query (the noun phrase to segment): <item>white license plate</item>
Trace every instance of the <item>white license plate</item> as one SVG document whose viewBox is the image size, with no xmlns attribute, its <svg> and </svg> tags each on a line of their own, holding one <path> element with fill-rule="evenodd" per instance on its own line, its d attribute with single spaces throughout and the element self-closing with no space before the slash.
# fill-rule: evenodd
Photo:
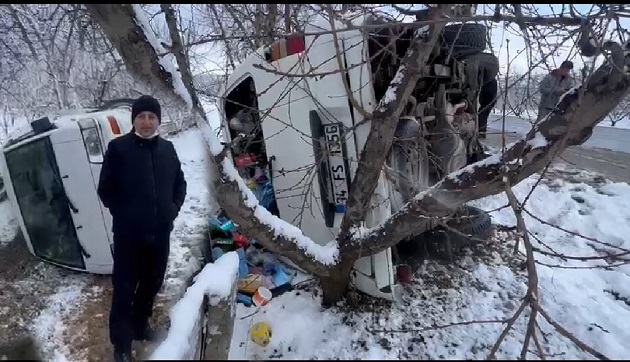
<svg viewBox="0 0 630 362">
<path fill-rule="evenodd" d="M 328 180 L 330 180 L 331 188 L 328 193 L 330 202 L 334 204 L 336 213 L 344 213 L 349 190 L 346 169 L 346 156 L 344 151 L 341 124 L 327 124 L 323 126 L 324 128 L 324 139 L 328 153 Z"/>
</svg>

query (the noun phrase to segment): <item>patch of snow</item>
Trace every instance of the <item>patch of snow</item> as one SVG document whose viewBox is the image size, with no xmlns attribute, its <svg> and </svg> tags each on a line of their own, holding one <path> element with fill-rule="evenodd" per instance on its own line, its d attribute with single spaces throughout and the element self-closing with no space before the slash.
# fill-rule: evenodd
<svg viewBox="0 0 630 362">
<path fill-rule="evenodd" d="M 0 246 L 7 243 L 11 242 L 15 237 L 19 229 L 18 221 L 13 211 L 12 206 L 8 199 L 0 203 Z"/>
<path fill-rule="evenodd" d="M 430 25 L 426 25 L 416 29 L 415 34 L 416 37 L 421 38 L 426 37 L 429 33 L 430 29 Z"/>
<path fill-rule="evenodd" d="M 538 111 L 537 109 L 527 109 L 517 114 L 510 110 L 506 110 L 506 116 L 512 118 L 517 118 L 523 120 L 527 122 L 533 122 L 536 120 Z M 611 120 L 610 115 L 597 125 L 597 127 L 611 128 L 624 129 L 630 129 L 630 117 L 620 117 L 620 120 L 613 127 Z M 503 110 L 498 107 L 493 109 L 493 112 L 491 113 L 493 120 L 488 122 L 489 125 L 495 123 L 501 119 Z M 501 129 L 500 125 L 494 125 L 493 129 Z M 618 117 L 612 118 L 612 119 L 616 119 Z M 499 117 L 498 119 L 495 117 Z"/>
<path fill-rule="evenodd" d="M 336 29 L 350 28 L 353 27 L 359 27 L 363 26 L 368 18 L 369 14 L 368 14 L 363 11 L 347 11 L 340 16 L 342 22 L 335 20 L 335 25 Z"/>
<path fill-rule="evenodd" d="M 176 65 L 175 55 L 171 52 L 167 52 L 158 39 L 150 26 L 150 22 L 143 9 L 139 4 L 132 4 L 135 15 L 135 19 L 137 24 L 143 31 L 148 41 L 153 47 L 158 55 L 158 60 L 161 66 L 172 75 L 173 86 L 175 91 L 186 103 L 189 109 L 192 109 L 193 105 L 192 98 L 182 80 L 180 71 Z"/>
<path fill-rule="evenodd" d="M 578 147 L 591 148 L 603 148 L 619 152 L 630 153 L 630 143 L 626 142 L 630 135 L 630 130 L 624 127 L 630 126 L 630 120 L 625 126 L 622 124 L 617 124 L 617 127 L 604 126 L 600 123 L 597 127 L 594 128 L 593 134 L 584 144 Z M 511 116 L 506 116 L 505 129 L 506 134 L 513 134 L 517 136 L 525 135 L 531 131 L 534 122 L 529 120 Z M 488 125 L 489 129 L 502 131 L 501 116 L 489 116 Z"/>
<path fill-rule="evenodd" d="M 174 305 L 169 314 L 171 323 L 167 338 L 161 343 L 151 356 L 150 360 L 179 360 L 187 358 L 189 353 L 194 349 L 190 342 L 193 337 L 191 333 L 200 321 L 200 312 L 205 296 L 212 297 L 211 300 L 217 297 L 224 300 L 228 298 L 231 294 L 235 279 L 238 273 L 239 259 L 237 252 L 228 252 L 220 257 L 215 263 L 206 264 L 202 271 L 197 275 L 193 284 L 187 290 L 183 297 Z"/>
<path fill-rule="evenodd" d="M 587 344 L 614 359 L 622 358 L 629 353 L 625 341 L 630 337 L 630 333 L 619 320 L 630 319 L 630 307 L 622 301 L 630 297 L 630 266 L 613 267 L 619 262 L 606 262 L 602 260 L 562 260 L 556 257 L 537 254 L 537 261 L 546 265 L 538 265 L 540 292 L 543 306 L 553 318 Z M 601 255 L 602 250 L 612 254 L 621 252 L 616 248 L 630 249 L 630 241 L 627 237 L 630 233 L 630 208 L 627 203 L 630 198 L 630 186 L 625 183 L 610 183 L 597 187 L 581 184 L 570 184 L 558 179 L 551 185 L 541 184 L 535 188 L 524 208 L 540 219 L 592 240 L 585 239 L 541 222 L 529 215 L 524 215 L 527 228 L 535 237 L 532 241 L 535 247 L 548 252 L 547 244 L 556 253 L 572 257 Z M 489 210 L 500 207 L 508 202 L 505 193 L 474 202 L 476 206 Z M 518 199 L 522 201 L 535 185 L 537 177 L 530 177 L 513 188 Z M 506 225 L 515 225 L 515 218 L 510 208 L 491 213 L 495 222 Z M 575 352 L 566 351 L 576 356 Z"/>
<path fill-rule="evenodd" d="M 77 310 L 82 300 L 82 291 L 86 284 L 86 280 L 82 278 L 71 278 L 72 284 L 66 281 L 67 285 L 62 286 L 52 295 L 47 300 L 47 307 L 33 320 L 31 325 L 43 351 L 48 357 L 50 361 L 57 362 L 64 362 L 68 361 L 67 357 L 70 353 L 63 342 L 65 331 L 64 320 Z"/>
<path fill-rule="evenodd" d="M 217 206 L 212 197 L 213 189 L 206 179 L 210 163 L 204 140 L 198 129 L 192 128 L 168 138 L 174 145 L 182 166 L 187 185 L 187 194 L 179 214 L 174 222 L 174 226 L 171 236 L 170 255 L 166 273 L 164 294 L 170 294 L 181 295 L 188 279 L 193 273 L 201 268 L 200 260 L 193 253 L 193 249 L 205 240 L 208 217 L 217 210 Z"/>
<path fill-rule="evenodd" d="M 396 74 L 390 83 L 383 98 L 379 104 L 378 108 L 382 108 L 395 100 L 398 87 L 402 81 L 404 76 L 404 72 L 405 68 L 402 64 L 398 69 Z"/>
<path fill-rule="evenodd" d="M 540 148 L 544 147 L 548 145 L 548 142 L 546 138 L 542 133 L 538 132 L 537 131 L 534 137 L 534 138 L 528 141 L 527 144 L 533 148 Z"/>
<path fill-rule="evenodd" d="M 500 321 L 512 316 L 526 292 L 526 277 L 507 267 L 501 256 L 494 256 L 483 263 L 466 256 L 456 268 L 465 276 L 463 285 L 441 286 L 430 280 L 418 279 L 416 298 L 407 297 L 404 306 L 387 305 L 378 313 L 356 311 L 350 315 L 334 309 L 321 309 L 321 297 L 310 292 L 293 290 L 271 300 L 268 305 L 259 309 L 238 304 L 236 323 L 229 359 L 486 359 L 491 347 L 505 327 Z M 626 321 L 630 320 L 630 308 L 623 298 L 630 298 L 630 266 L 605 269 L 564 269 L 568 267 L 596 267 L 606 263 L 599 261 L 562 260 L 537 253 L 537 260 L 542 263 L 559 265 L 560 268 L 538 265 L 541 303 L 551 318 L 588 345 L 614 359 L 622 359 L 630 353 L 627 341 L 630 337 Z M 525 206 L 535 215 L 549 222 L 619 247 L 629 247 L 630 221 L 630 185 L 612 182 L 604 185 L 571 184 L 555 180 L 538 186 Z M 558 252 L 573 256 L 597 255 L 594 246 L 609 251 L 615 249 L 565 233 L 526 216 L 527 226 L 535 236 Z M 548 358 L 577 359 L 593 358 L 558 333 L 539 315 L 538 322 L 545 336 L 539 338 Z M 497 359 L 516 359 L 520 353 L 529 315 L 527 311 L 518 320 L 498 351 Z M 272 332 L 271 343 L 264 348 L 255 344 L 249 339 L 249 328 L 256 322 L 267 322 Z M 501 194 L 472 203 L 487 210 L 498 208 L 507 203 L 505 195 Z M 492 213 L 495 223 L 515 225 L 513 213 L 508 207 Z M 531 176 L 513 189 L 520 201 L 529 193 L 537 178 Z M 426 263 L 422 267 L 428 275 L 440 277 L 437 263 Z M 531 346 L 528 358 L 539 358 L 530 352 L 536 349 Z M 539 249 L 546 250 L 541 244 L 535 244 Z M 451 277 L 441 269 L 444 278 Z M 445 328 L 436 327 L 458 323 Z"/>
</svg>

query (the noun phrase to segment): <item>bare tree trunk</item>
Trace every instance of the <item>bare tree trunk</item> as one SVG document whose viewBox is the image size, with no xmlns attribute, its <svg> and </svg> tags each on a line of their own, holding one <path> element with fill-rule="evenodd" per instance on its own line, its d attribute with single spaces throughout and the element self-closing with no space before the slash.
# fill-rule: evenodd
<svg viewBox="0 0 630 362">
<path fill-rule="evenodd" d="M 172 75 L 159 64 L 157 53 L 136 21 L 133 7 L 129 4 L 84 4 L 90 14 L 99 24 L 101 28 L 123 59 L 128 70 L 137 79 L 152 85 L 161 93 L 176 100 L 180 105 L 184 106 L 185 102 L 182 98 L 175 96 Z"/>
<path fill-rule="evenodd" d="M 268 4 L 267 7 L 268 7 L 267 20 L 264 32 L 264 38 L 268 40 L 264 42 L 268 44 L 271 43 L 275 40 L 273 35 L 277 33 L 276 29 L 276 25 L 278 18 L 278 4 Z"/>
<path fill-rule="evenodd" d="M 291 33 L 291 4 L 285 4 L 284 11 L 285 31 L 287 34 Z"/>
<path fill-rule="evenodd" d="M 185 55 L 183 44 L 177 24 L 177 20 L 174 10 L 170 4 L 161 4 L 161 8 L 164 13 L 171 39 L 171 50 L 175 56 L 178 67 L 184 84 L 191 98 L 194 110 L 205 120 L 206 116 L 200 103 L 196 93 L 194 90 L 193 79 L 189 62 Z M 192 124 L 182 124 L 183 128 L 194 125 Z"/>
<path fill-rule="evenodd" d="M 260 47 L 262 43 L 261 41 L 262 35 L 263 22 L 262 11 L 262 4 L 256 4 L 254 18 L 254 32 L 255 36 L 254 43 L 256 48 Z"/>
<path fill-rule="evenodd" d="M 25 26 L 22 22 L 16 10 L 12 4 L 6 4 L 7 8 L 8 8 L 15 23 L 20 31 L 23 40 L 27 45 L 34 59 L 37 60 L 39 59 L 37 51 L 33 43 L 30 39 L 28 33 Z"/>
<path fill-rule="evenodd" d="M 322 304 L 325 308 L 333 305 L 344 298 L 349 290 L 351 279 L 351 275 L 356 259 L 349 258 L 342 261 L 329 271 L 329 276 L 321 277 L 319 279 L 321 289 L 323 294 L 322 299 Z"/>
</svg>

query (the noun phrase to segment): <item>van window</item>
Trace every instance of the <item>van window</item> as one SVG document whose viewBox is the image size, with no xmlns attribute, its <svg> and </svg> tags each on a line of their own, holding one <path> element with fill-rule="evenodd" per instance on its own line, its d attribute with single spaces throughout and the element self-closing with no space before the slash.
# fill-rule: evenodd
<svg viewBox="0 0 630 362">
<path fill-rule="evenodd" d="M 29 237 L 33 246 L 35 255 L 48 261 L 71 267 L 85 269 L 80 247 L 70 209 L 70 203 L 63 187 L 52 145 L 48 137 L 44 137 L 22 145 L 7 152 L 5 156 L 8 170 L 19 208 Z"/>
<path fill-rule="evenodd" d="M 95 163 L 99 164 L 103 163 L 103 150 L 101 138 L 99 132 L 96 121 L 91 118 L 85 118 L 78 121 L 87 155 L 90 163 Z"/>
</svg>

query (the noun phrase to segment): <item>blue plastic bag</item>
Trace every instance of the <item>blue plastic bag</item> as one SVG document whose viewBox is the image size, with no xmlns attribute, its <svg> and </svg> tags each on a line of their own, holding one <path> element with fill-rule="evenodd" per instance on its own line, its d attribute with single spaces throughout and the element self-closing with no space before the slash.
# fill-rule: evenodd
<svg viewBox="0 0 630 362">
<path fill-rule="evenodd" d="M 239 278 L 243 278 L 247 276 L 248 274 L 248 268 L 247 261 L 245 253 L 245 251 L 242 247 L 237 249 L 236 250 L 236 251 L 239 257 Z"/>
</svg>

